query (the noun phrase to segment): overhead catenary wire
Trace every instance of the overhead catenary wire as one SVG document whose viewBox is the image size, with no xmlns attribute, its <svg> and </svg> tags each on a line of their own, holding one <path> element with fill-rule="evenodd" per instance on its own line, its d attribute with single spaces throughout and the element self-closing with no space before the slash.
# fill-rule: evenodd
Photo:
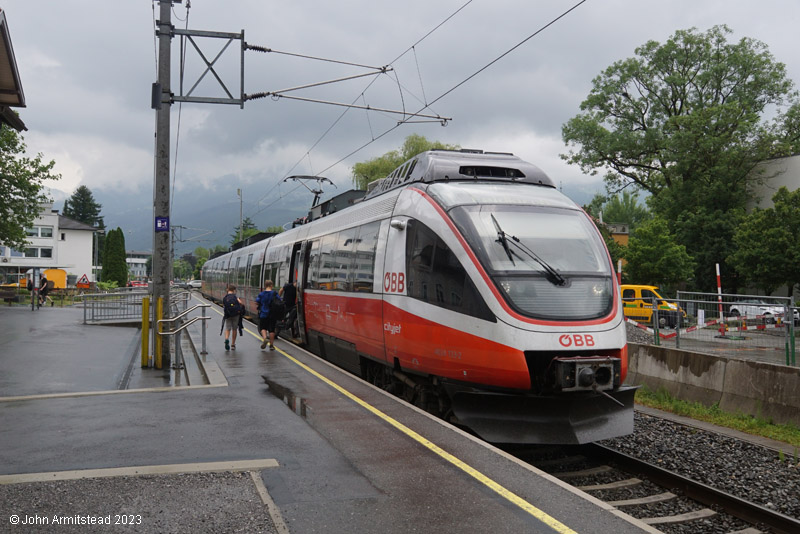
<svg viewBox="0 0 800 534">
<path fill-rule="evenodd" d="M 336 126 L 352 108 L 345 108 L 342 112 L 315 141 L 306 151 L 304 155 L 292 166 L 278 182 L 278 186 L 287 177 L 291 175 L 295 168 L 316 148 L 319 144 Z M 469 5 L 474 0 L 469 0 L 462 5 L 443 20 L 390 62 L 387 65 L 393 64 L 439 29 Z M 363 98 L 364 93 L 379 79 L 375 76 L 360 93 L 360 94 L 353 99 L 352 104 Z M 261 208 L 247 216 L 254 216 L 262 212 L 265 208 Z M 259 198 L 258 203 L 269 195 L 269 190 Z M 385 132 L 377 138 L 373 136 L 373 142 L 390 132 Z M 392 130 L 399 126 L 402 123 L 398 123 Z M 289 194 L 298 188 L 296 188 L 286 194 Z M 362 149 L 362 147 L 352 154 Z"/>
<path fill-rule="evenodd" d="M 172 185 L 170 189 L 170 219 L 172 215 L 175 196 L 175 187 L 177 172 L 182 112 L 182 102 L 179 102 L 178 109 L 178 117 L 176 131 L 176 138 L 175 151 L 173 161 L 173 176 Z M 186 37 L 181 35 L 180 44 L 180 85 L 182 90 L 183 85 L 185 70 L 186 53 L 185 44 Z M 191 7 L 190 1 L 187 0 L 186 7 L 186 16 L 184 20 L 176 16 L 179 20 L 185 21 L 185 27 L 188 31 L 189 17 L 189 11 Z"/>
<path fill-rule="evenodd" d="M 545 24 L 521 41 L 501 54 L 491 61 L 437 97 L 429 103 L 424 105 L 418 112 L 419 113 L 426 109 L 468 82 L 537 35 L 544 31 L 589 0 L 581 0 Z M 365 148 L 375 141 L 393 131 L 408 121 L 404 120 L 387 130 L 376 138 L 362 145 L 320 172 L 324 173 Z"/>
</svg>

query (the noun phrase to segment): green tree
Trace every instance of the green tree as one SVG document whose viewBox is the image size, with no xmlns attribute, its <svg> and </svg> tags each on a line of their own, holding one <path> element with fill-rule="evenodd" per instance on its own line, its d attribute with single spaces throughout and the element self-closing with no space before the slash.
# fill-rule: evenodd
<svg viewBox="0 0 800 534">
<path fill-rule="evenodd" d="M 265 229 L 266 234 L 267 233 L 271 233 L 276 234 L 282 233 L 284 230 L 282 226 L 270 226 Z"/>
<path fill-rule="evenodd" d="M 610 255 L 614 269 L 617 269 L 617 262 L 621 259 L 625 258 L 626 247 L 618 243 L 613 237 L 608 227 L 603 224 L 599 224 L 599 221 L 594 221 L 603 238 Z"/>
<path fill-rule="evenodd" d="M 173 265 L 173 277 L 179 279 L 187 279 L 191 277 L 193 273 L 193 269 L 190 263 L 182 258 L 174 260 Z"/>
<path fill-rule="evenodd" d="M 603 223 L 613 223 L 626 224 L 631 232 L 641 223 L 650 218 L 651 214 L 648 208 L 644 205 L 638 202 L 638 195 L 625 190 L 621 193 L 608 197 L 598 193 L 593 198 L 589 205 L 583 207 L 584 209 L 598 220 L 602 216 Z"/>
<path fill-rule="evenodd" d="M 235 227 L 234 232 L 231 236 L 230 244 L 232 245 L 240 241 L 242 241 L 261 232 L 258 229 L 249 217 L 245 217 L 242 222 L 242 224 Z M 242 230 L 240 237 L 240 226 Z"/>
<path fill-rule="evenodd" d="M 622 193 L 613 196 L 603 205 L 603 220 L 608 223 L 620 223 L 628 225 L 629 231 L 633 231 L 643 222 L 651 218 L 651 214 L 646 206 L 638 202 L 638 195 L 624 190 Z"/>
<path fill-rule="evenodd" d="M 631 237 L 625 252 L 627 263 L 623 269 L 624 278 L 631 283 L 658 285 L 664 287 L 671 288 L 690 278 L 694 268 L 694 263 L 683 245 L 678 244 L 674 235 L 669 232 L 668 223 L 662 218 L 656 217 L 639 226 Z"/>
<path fill-rule="evenodd" d="M 24 139 L 17 131 L 1 122 L 0 127 L 0 244 L 21 250 L 27 247 L 27 235 L 25 229 L 31 227 L 40 212 L 40 203 L 49 201 L 43 184 L 44 180 L 56 180 L 60 178 L 60 174 L 52 174 L 55 163 L 52 159 L 49 163 L 42 162 L 42 153 L 33 158 L 24 155 L 26 150 Z"/>
<path fill-rule="evenodd" d="M 79 186 L 69 199 L 65 199 L 62 211 L 63 215 L 80 222 L 97 228 L 101 231 L 97 235 L 97 239 L 93 241 L 93 245 L 92 258 L 97 257 L 102 265 L 103 258 L 101 254 L 95 252 L 94 247 L 97 247 L 97 251 L 104 250 L 104 242 L 105 236 L 103 231 L 105 230 L 104 219 L 100 214 L 102 206 L 96 202 L 89 188 L 85 186 Z"/>
<path fill-rule="evenodd" d="M 760 289 L 769 294 L 784 285 L 788 285 L 788 296 L 792 295 L 794 285 L 800 283 L 800 209 L 800 189 L 790 193 L 787 188 L 781 187 L 773 197 L 773 207 L 766 209 L 755 209 L 747 215 L 737 229 L 734 238 L 736 249 L 729 260 L 751 285 Z"/>
<path fill-rule="evenodd" d="M 106 282 L 116 281 L 119 287 L 125 286 L 128 281 L 128 268 L 126 260 L 124 232 L 118 227 L 107 233 L 104 246 L 102 274 L 102 280 Z"/>
<path fill-rule="evenodd" d="M 733 252 L 732 236 L 749 197 L 748 181 L 761 179 L 752 172 L 757 163 L 771 157 L 787 155 L 798 148 L 800 136 L 800 104 L 792 82 L 786 75 L 784 64 L 776 62 L 763 43 L 746 38 L 734 43 L 726 42 L 731 30 L 724 26 L 716 26 L 702 34 L 693 29 L 678 31 L 663 44 L 651 41 L 636 49 L 637 57 L 616 62 L 593 80 L 593 88 L 581 107 L 582 112 L 562 126 L 562 137 L 571 149 L 563 158 L 590 173 L 604 172 L 607 188 L 616 189 L 632 184 L 650 193 L 650 209 L 670 222 L 670 228 L 698 261 L 695 277 L 700 287 L 708 290 L 714 286 L 713 262 L 723 262 Z M 719 221 L 711 234 L 704 225 L 713 220 Z"/>
<path fill-rule="evenodd" d="M 192 273 L 192 279 L 200 279 L 202 270 L 203 267 L 208 258 L 205 257 L 198 258 L 193 272 Z"/>
<path fill-rule="evenodd" d="M 353 182 L 357 189 L 366 190 L 368 184 L 378 179 L 385 177 L 406 161 L 420 153 L 434 149 L 450 149 L 455 150 L 460 148 L 456 145 L 447 145 L 437 141 L 429 141 L 423 136 L 412 134 L 405 139 L 402 147 L 398 150 L 393 150 L 373 159 L 355 164 L 352 173 Z"/>
<path fill-rule="evenodd" d="M 89 188 L 82 185 L 77 188 L 70 198 L 66 199 L 62 211 L 63 215 L 75 220 L 94 227 L 104 228 L 103 218 L 100 214 L 102 206 L 96 202 Z"/>
<path fill-rule="evenodd" d="M 193 279 L 199 279 L 200 277 L 202 268 L 204 264 L 208 259 L 210 255 L 209 249 L 199 246 L 194 249 L 194 255 L 197 259 L 192 276 Z"/>
</svg>

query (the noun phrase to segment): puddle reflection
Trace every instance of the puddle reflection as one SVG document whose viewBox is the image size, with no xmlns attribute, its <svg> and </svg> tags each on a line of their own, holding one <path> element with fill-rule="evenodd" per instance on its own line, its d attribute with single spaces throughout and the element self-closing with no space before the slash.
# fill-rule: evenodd
<svg viewBox="0 0 800 534">
<path fill-rule="evenodd" d="M 311 412 L 311 408 L 307 404 L 306 399 L 299 397 L 292 391 L 288 388 L 272 380 L 265 375 L 261 375 L 268 387 L 270 392 L 276 397 L 280 399 L 293 411 L 298 415 L 307 419 Z"/>
</svg>

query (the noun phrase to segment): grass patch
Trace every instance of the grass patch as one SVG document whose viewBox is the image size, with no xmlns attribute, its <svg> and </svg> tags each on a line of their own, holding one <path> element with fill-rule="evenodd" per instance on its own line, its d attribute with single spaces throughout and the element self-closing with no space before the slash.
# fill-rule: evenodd
<svg viewBox="0 0 800 534">
<path fill-rule="evenodd" d="M 792 424 L 777 424 L 765 419 L 744 414 L 734 414 L 722 411 L 717 404 L 708 407 L 696 402 L 690 402 L 676 399 L 662 388 L 655 392 L 643 385 L 636 393 L 635 399 L 636 403 L 694 419 L 737 430 L 750 434 L 784 442 L 796 447 L 800 448 L 800 428 Z"/>
</svg>

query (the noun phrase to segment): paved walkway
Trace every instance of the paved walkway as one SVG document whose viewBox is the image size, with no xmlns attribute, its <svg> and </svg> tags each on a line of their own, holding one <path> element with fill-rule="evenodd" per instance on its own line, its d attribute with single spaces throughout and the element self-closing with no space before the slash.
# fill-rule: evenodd
<svg viewBox="0 0 800 534">
<path fill-rule="evenodd" d="M 334 533 L 375 532 L 405 534 L 409 532 L 582 533 L 609 532 L 628 534 L 653 530 L 410 406 L 281 340 L 277 352 L 262 351 L 251 324 L 236 351 L 224 351 L 216 323 L 209 326 L 210 361 L 225 373 L 226 387 L 163 388 L 164 372 L 155 376 L 156 387 L 121 393 L 113 388 L 138 338 L 136 329 L 81 325 L 75 310 L 51 308 L 34 311 L 14 307 L 1 309 L 0 360 L 0 532 L 205 532 Z M 192 326 L 194 339 L 199 339 L 199 327 Z"/>
</svg>

